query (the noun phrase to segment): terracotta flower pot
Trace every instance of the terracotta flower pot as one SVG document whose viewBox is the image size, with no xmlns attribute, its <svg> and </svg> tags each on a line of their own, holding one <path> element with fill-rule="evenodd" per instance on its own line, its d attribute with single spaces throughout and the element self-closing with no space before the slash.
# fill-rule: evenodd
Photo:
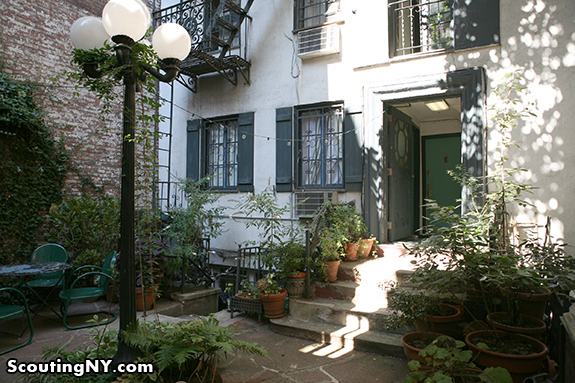
<svg viewBox="0 0 575 383">
<path fill-rule="evenodd" d="M 520 315 L 522 326 L 516 326 L 509 324 L 510 314 L 505 312 L 495 312 L 487 315 L 487 321 L 497 330 L 521 334 L 540 340 L 547 329 L 545 322 L 543 320 L 523 314 Z"/>
<path fill-rule="evenodd" d="M 338 274 L 339 266 L 341 262 L 341 260 L 336 260 L 338 261 L 325 261 L 325 262 L 327 266 L 326 272 L 328 281 L 331 282 L 335 282 L 338 278 Z"/>
<path fill-rule="evenodd" d="M 458 307 L 443 303 L 441 303 L 442 309 L 451 310 L 452 314 L 440 316 L 428 315 L 427 314 L 425 322 L 416 322 L 417 329 L 421 331 L 429 331 L 446 335 L 453 337 L 457 337 L 460 332 L 460 328 L 454 324 L 462 319 L 463 313 Z"/>
<path fill-rule="evenodd" d="M 360 259 L 364 259 L 368 257 L 370 255 L 373 245 L 375 238 L 371 238 L 367 239 L 361 239 L 359 242 L 359 246 L 357 252 L 357 254 Z"/>
<path fill-rule="evenodd" d="M 156 299 L 158 290 L 158 286 L 153 286 L 145 288 L 145 294 L 142 287 L 136 287 L 136 307 L 137 311 L 143 311 L 145 306 L 145 310 L 150 310 L 154 304 Z M 145 301 L 144 299 L 145 296 Z"/>
<path fill-rule="evenodd" d="M 405 354 L 408 360 L 408 361 L 415 360 L 419 361 L 421 363 L 425 363 L 425 358 L 419 355 L 419 352 L 429 344 L 435 339 L 440 336 L 445 334 L 433 333 L 435 332 L 416 331 L 403 335 L 401 339 Z M 422 342 L 427 343 L 425 347 L 420 348 L 414 346 L 410 344 L 412 340 L 416 340 L 417 339 L 424 340 L 428 340 L 428 342 Z"/>
<path fill-rule="evenodd" d="M 287 290 L 283 290 L 281 293 L 269 295 L 262 294 L 260 293 L 259 297 L 263 304 L 264 310 L 266 317 L 271 319 L 283 317 L 285 314 L 284 306 L 285 308 L 285 299 L 287 295 Z"/>
<path fill-rule="evenodd" d="M 513 383 L 521 383 L 526 378 L 531 376 L 540 371 L 543 362 L 547 354 L 548 350 L 545 344 L 533 338 L 524 335 L 509 333 L 501 331 L 487 331 L 484 330 L 472 332 L 466 336 L 465 341 L 474 354 L 475 359 L 475 363 L 483 367 L 503 367 L 509 371 L 513 379 Z M 478 348 L 475 343 L 477 338 L 482 337 L 495 337 L 496 335 L 506 342 L 516 339 L 521 340 L 527 344 L 531 345 L 535 348 L 536 352 L 529 355 L 518 355 L 506 354 L 493 350 L 486 350 Z"/>
<path fill-rule="evenodd" d="M 505 295 L 511 296 L 513 299 L 517 299 L 519 312 L 539 319 L 543 319 L 549 301 L 553 291 L 545 287 L 541 287 L 535 292 L 517 292 L 519 293 L 510 292 L 508 289 L 500 288 L 500 291 Z"/>
<path fill-rule="evenodd" d="M 357 259 L 357 254 L 359 246 L 359 242 L 349 242 L 346 244 L 344 261 L 356 261 Z"/>
</svg>

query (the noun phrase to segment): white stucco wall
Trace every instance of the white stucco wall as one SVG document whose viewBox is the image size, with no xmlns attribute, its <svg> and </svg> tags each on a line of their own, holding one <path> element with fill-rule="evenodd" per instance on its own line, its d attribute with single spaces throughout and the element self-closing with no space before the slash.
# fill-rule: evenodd
<svg viewBox="0 0 575 383">
<path fill-rule="evenodd" d="M 532 222 L 537 214 L 540 224 L 549 215 L 552 219 L 552 234 L 557 238 L 575 237 L 575 217 L 569 213 L 575 211 L 572 195 L 575 179 L 573 146 L 575 113 L 574 103 L 575 55 L 575 8 L 567 1 L 501 0 L 501 44 L 477 49 L 390 60 L 388 56 L 387 19 L 387 4 L 380 0 L 341 0 L 343 19 L 341 26 L 341 53 L 303 61 L 295 55 L 292 2 L 284 0 L 256 0 L 249 13 L 253 19 L 249 24 L 247 45 L 248 57 L 251 62 L 251 86 L 240 79 L 236 87 L 217 75 L 200 77 L 196 94 L 177 84 L 174 113 L 174 138 L 172 149 L 172 173 L 179 177 L 185 176 L 186 140 L 186 121 L 194 117 L 208 118 L 246 112 L 255 112 L 254 172 L 256 193 L 275 183 L 275 108 L 322 102 L 343 100 L 347 110 L 363 112 L 364 126 L 382 117 L 377 107 L 367 105 L 366 98 L 372 88 L 405 82 L 409 83 L 461 69 L 479 66 L 486 69 L 489 89 L 499 82 L 505 74 L 518 69 L 523 76 L 526 92 L 521 96 L 525 106 L 530 105 L 537 116 L 519 123 L 513 137 L 522 144 L 522 150 L 512 150 L 509 163 L 530 169 L 519 179 L 538 188 L 526 199 L 534 206 L 516 211 L 518 222 Z M 234 249 L 246 236 L 244 226 L 230 222 L 226 234 L 214 242 L 215 247 Z M 496 146 L 497 136 L 492 128 L 487 127 L 488 153 Z M 360 192 L 338 194 L 341 200 L 355 200 L 361 206 Z M 291 193 L 280 193 L 280 203 L 290 203 Z M 224 195 L 220 201 L 232 206 L 229 200 L 238 197 Z M 488 91 L 488 104 L 495 102 L 494 96 Z M 415 96 L 411 93 L 395 96 L 399 98 Z M 431 94 L 434 90 L 426 89 L 421 95 Z"/>
</svg>

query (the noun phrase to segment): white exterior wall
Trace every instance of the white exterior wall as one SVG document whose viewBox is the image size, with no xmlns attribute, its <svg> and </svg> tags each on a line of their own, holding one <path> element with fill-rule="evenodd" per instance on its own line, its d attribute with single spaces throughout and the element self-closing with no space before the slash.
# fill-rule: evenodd
<svg viewBox="0 0 575 383">
<path fill-rule="evenodd" d="M 466 68 L 485 67 L 487 74 L 488 104 L 495 101 L 489 91 L 506 74 L 517 69 L 521 70 L 527 90 L 523 98 L 525 105 L 531 105 L 536 118 L 520 122 L 513 137 L 522 144 L 522 151 L 514 150 L 510 157 L 512 166 L 519 165 L 528 169 L 521 180 L 538 188 L 526 199 L 535 206 L 516 212 L 518 222 L 533 222 L 537 213 L 540 225 L 548 215 L 552 218 L 552 234 L 556 237 L 569 239 L 575 236 L 575 208 L 572 196 L 575 185 L 574 155 L 573 150 L 575 111 L 573 100 L 575 95 L 575 7 L 567 0 L 500 0 L 501 44 L 476 49 L 396 59 L 388 58 L 387 2 L 382 0 L 342 0 L 341 53 L 302 61 L 295 53 L 295 36 L 293 32 L 293 2 L 286 0 L 255 0 L 248 15 L 254 19 L 243 22 L 248 25 L 247 57 L 251 62 L 251 85 L 246 84 L 239 75 L 238 85 L 234 86 L 218 75 L 200 77 L 196 94 L 177 84 L 174 113 L 174 138 L 172 149 L 172 171 L 178 178 L 186 175 L 186 121 L 194 117 L 210 118 L 231 114 L 255 112 L 254 133 L 254 185 L 256 193 L 275 183 L 275 112 L 277 108 L 327 101 L 343 100 L 347 111 L 363 111 L 364 129 L 378 125 L 381 119 L 381 105 L 370 105 L 370 90 L 391 84 L 412 83 L 422 79 L 441 78 L 448 72 Z M 234 249 L 247 238 L 244 226 L 230 221 L 225 234 L 212 243 L 212 247 Z M 497 138 L 492 128 L 487 127 L 488 156 L 496 145 Z M 357 192 L 339 193 L 339 200 L 355 200 L 361 207 L 361 194 Z M 223 196 L 221 201 L 232 207 L 237 194 Z M 280 193 L 280 203 L 289 203 L 290 193 Z M 376 139 L 373 132 L 366 131 L 366 145 Z M 421 95 L 433 93 L 434 89 L 425 89 Z M 411 93 L 394 97 L 415 96 Z"/>
</svg>

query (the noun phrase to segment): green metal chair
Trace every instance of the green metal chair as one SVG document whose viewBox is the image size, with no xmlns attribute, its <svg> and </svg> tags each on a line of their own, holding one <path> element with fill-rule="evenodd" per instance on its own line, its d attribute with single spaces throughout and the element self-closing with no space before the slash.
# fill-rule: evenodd
<svg viewBox="0 0 575 383">
<path fill-rule="evenodd" d="M 50 243 L 39 246 L 32 254 L 30 262 L 60 262 L 64 263 L 68 261 L 68 254 L 66 250 L 63 246 L 53 243 Z M 60 272 L 49 273 L 36 276 L 32 280 L 28 282 L 29 287 L 34 288 L 52 288 L 56 286 L 63 287 L 65 283 L 63 275 L 64 275 L 64 271 L 58 271 Z"/>
<path fill-rule="evenodd" d="M 105 260 L 102 267 L 90 265 L 83 266 L 76 269 L 71 273 L 69 280 L 73 280 L 68 288 L 64 288 L 60 293 L 60 297 L 62 301 L 61 310 L 63 317 L 63 323 L 67 329 L 76 329 L 90 327 L 107 324 L 112 322 L 116 319 L 116 315 L 108 311 L 102 311 L 92 313 L 94 314 L 106 314 L 112 317 L 107 320 L 100 322 L 87 324 L 79 326 L 72 326 L 67 323 L 67 318 L 88 315 L 82 314 L 68 315 L 68 310 L 71 303 L 81 301 L 95 299 L 105 296 L 108 285 L 111 280 L 116 258 L 116 251 L 112 251 L 108 255 Z M 88 277 L 92 278 L 97 275 L 99 276 L 99 284 L 95 287 L 83 287 L 75 288 L 75 285 L 82 279 Z M 75 279 L 72 279 L 72 275 L 82 270 L 82 274 Z M 97 270 L 95 271 L 83 272 L 88 269 Z"/>
<path fill-rule="evenodd" d="M 16 294 L 22 300 L 22 304 L 0 304 L 0 321 L 4 321 L 21 316 L 26 315 L 28 320 L 28 325 L 30 329 L 30 335 L 26 342 L 23 343 L 10 348 L 6 350 L 0 351 L 0 355 L 2 355 L 27 345 L 31 342 L 34 334 L 32 320 L 25 295 L 19 290 L 11 287 L 10 287 L 0 288 L 0 296 L 4 296 L 4 292 L 10 292 Z"/>
</svg>

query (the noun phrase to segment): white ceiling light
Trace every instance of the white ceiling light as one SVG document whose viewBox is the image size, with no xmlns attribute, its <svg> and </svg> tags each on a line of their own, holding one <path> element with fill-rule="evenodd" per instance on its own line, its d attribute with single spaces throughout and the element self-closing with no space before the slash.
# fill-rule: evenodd
<svg viewBox="0 0 575 383">
<path fill-rule="evenodd" d="M 427 102 L 425 104 L 431 111 L 435 112 L 439 112 L 449 110 L 449 106 L 446 102 L 445 100 L 441 100 L 437 101 Z"/>
</svg>

